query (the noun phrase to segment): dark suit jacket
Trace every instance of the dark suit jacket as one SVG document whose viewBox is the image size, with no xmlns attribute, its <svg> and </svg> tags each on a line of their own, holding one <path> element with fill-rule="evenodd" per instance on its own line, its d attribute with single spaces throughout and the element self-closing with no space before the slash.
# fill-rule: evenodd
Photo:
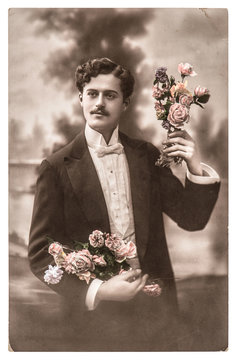
<svg viewBox="0 0 236 360">
<path fill-rule="evenodd" d="M 169 216 L 181 227 L 190 231 L 202 229 L 207 223 L 216 201 L 219 189 L 219 182 L 212 185 L 201 185 L 193 183 L 186 179 L 185 188 L 181 183 L 172 173 L 169 169 L 155 166 L 155 162 L 160 152 L 151 144 L 143 141 L 131 139 L 120 132 L 120 136 L 129 166 L 137 249 L 142 271 L 155 278 L 162 278 L 166 295 L 171 299 L 173 306 L 176 306 L 176 297 L 174 277 L 167 247 L 163 223 L 163 212 Z M 43 281 L 43 275 L 49 264 L 53 262 L 52 256 L 47 253 L 48 247 L 47 235 L 56 241 L 73 248 L 73 240 L 87 242 L 89 234 L 96 229 L 106 232 L 110 232 L 108 214 L 101 186 L 85 140 L 83 131 L 69 144 L 42 162 L 37 183 L 29 245 L 29 258 L 32 272 Z M 50 287 L 69 300 L 84 308 L 86 292 L 88 287 L 85 281 L 81 281 L 74 275 L 64 274 L 60 283 Z"/>
</svg>

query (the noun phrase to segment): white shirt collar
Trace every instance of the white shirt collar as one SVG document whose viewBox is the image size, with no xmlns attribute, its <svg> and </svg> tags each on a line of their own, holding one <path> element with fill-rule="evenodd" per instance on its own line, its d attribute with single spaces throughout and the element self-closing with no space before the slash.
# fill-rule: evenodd
<svg viewBox="0 0 236 360">
<path fill-rule="evenodd" d="M 108 144 L 106 144 L 106 142 L 102 134 L 93 129 L 86 123 L 85 130 L 85 137 L 88 144 L 88 146 L 92 147 L 93 148 L 97 146 L 104 146 L 113 145 L 119 142 L 118 127 L 118 126 L 115 128 L 113 132 L 110 140 Z"/>
</svg>

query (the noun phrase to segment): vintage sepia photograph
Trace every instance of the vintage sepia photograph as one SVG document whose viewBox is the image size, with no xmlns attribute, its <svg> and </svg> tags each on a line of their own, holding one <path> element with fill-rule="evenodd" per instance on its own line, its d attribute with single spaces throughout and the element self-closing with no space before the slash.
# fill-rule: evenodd
<svg viewBox="0 0 236 360">
<path fill-rule="evenodd" d="M 224 8 L 40 8 L 10 8 L 8 12 L 9 50 L 9 320 L 9 350 L 15 352 L 134 352 L 227 351 L 228 347 L 228 10 Z"/>
</svg>

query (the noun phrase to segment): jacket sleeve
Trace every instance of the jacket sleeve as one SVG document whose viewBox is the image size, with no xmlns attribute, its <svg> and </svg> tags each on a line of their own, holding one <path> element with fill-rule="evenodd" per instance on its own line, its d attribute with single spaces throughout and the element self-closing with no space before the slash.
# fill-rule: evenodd
<svg viewBox="0 0 236 360">
<path fill-rule="evenodd" d="M 186 176 L 185 181 L 185 185 L 183 185 L 177 177 L 173 175 L 172 171 L 165 167 L 156 166 L 155 172 L 160 186 L 160 198 L 162 210 L 164 212 L 182 228 L 189 231 L 202 230 L 208 222 L 217 200 L 220 187 L 220 182 L 216 182 L 212 184 L 199 184 L 191 182 Z M 154 164 L 159 155 L 158 149 L 152 150 L 152 164 Z"/>
<path fill-rule="evenodd" d="M 56 172 L 48 162 L 49 161 L 44 160 L 41 165 L 39 171 L 39 175 L 36 186 L 36 191 L 29 239 L 28 256 L 31 269 L 34 274 L 43 282 L 44 273 L 49 264 L 55 265 L 53 258 L 48 252 L 48 243 L 47 236 L 64 245 L 67 245 L 67 241 L 65 231 L 63 197 L 63 190 Z M 71 274 L 69 275 L 64 272 L 62 279 L 58 284 L 47 285 L 53 290 L 81 306 L 85 306 L 85 298 L 87 290 L 87 284 L 83 281 L 79 280 L 76 276 Z"/>
</svg>

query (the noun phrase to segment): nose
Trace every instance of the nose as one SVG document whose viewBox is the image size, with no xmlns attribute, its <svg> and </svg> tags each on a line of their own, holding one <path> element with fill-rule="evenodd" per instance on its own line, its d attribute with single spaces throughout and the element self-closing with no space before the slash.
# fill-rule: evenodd
<svg viewBox="0 0 236 360">
<path fill-rule="evenodd" d="M 100 108 L 98 107 L 104 107 L 105 106 L 104 101 L 104 97 L 102 93 L 100 94 L 99 94 L 98 98 L 97 96 L 96 107 Z"/>
</svg>

